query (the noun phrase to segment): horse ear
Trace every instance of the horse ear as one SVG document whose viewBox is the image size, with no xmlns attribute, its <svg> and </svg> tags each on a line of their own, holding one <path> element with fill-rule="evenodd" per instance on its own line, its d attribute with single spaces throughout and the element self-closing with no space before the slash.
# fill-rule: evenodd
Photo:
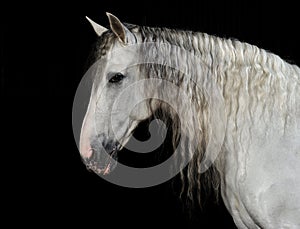
<svg viewBox="0 0 300 229">
<path fill-rule="evenodd" d="M 89 21 L 97 35 L 100 36 L 106 31 L 109 30 L 104 27 L 91 20 L 91 19 L 86 16 L 86 19 Z"/>
<path fill-rule="evenodd" d="M 135 39 L 134 40 L 134 35 L 128 30 L 126 26 L 123 25 L 117 17 L 107 12 L 108 20 L 109 18 L 110 27 L 114 34 L 118 37 L 120 41 L 124 44 L 132 43 Z"/>
</svg>

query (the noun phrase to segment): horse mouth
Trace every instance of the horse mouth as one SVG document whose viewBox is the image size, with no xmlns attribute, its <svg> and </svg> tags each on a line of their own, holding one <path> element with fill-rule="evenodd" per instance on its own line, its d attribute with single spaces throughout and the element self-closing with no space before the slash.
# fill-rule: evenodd
<svg viewBox="0 0 300 229">
<path fill-rule="evenodd" d="M 100 175 L 106 175 L 110 174 L 116 167 L 117 166 L 118 154 L 119 150 L 120 152 L 121 147 L 117 145 L 112 150 L 108 151 L 108 150 L 105 152 L 94 149 L 96 148 L 91 148 L 92 153 L 90 157 L 88 158 L 83 158 L 84 162 L 87 167 L 87 169 L 91 170 L 97 174 Z"/>
</svg>

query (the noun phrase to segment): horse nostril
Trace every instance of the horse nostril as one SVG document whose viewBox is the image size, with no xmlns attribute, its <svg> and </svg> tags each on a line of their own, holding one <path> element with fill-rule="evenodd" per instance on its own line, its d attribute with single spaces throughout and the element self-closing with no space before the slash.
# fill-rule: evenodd
<svg viewBox="0 0 300 229">
<path fill-rule="evenodd" d="M 89 158 L 91 157 L 93 153 L 93 149 L 91 148 L 89 148 L 86 155 L 88 159 Z"/>
</svg>

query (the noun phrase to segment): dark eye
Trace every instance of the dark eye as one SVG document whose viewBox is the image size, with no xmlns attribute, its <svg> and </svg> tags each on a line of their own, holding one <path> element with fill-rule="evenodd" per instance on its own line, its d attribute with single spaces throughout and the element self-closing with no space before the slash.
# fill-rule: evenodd
<svg viewBox="0 0 300 229">
<path fill-rule="evenodd" d="M 109 81 L 111 83 L 116 83 L 121 81 L 125 76 L 121 73 L 115 73 L 117 74 L 113 75 Z"/>
</svg>

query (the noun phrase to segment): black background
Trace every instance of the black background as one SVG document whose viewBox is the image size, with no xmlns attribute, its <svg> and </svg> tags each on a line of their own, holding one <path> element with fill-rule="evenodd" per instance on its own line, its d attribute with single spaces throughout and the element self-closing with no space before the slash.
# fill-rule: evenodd
<svg viewBox="0 0 300 229">
<path fill-rule="evenodd" d="M 202 211 L 197 207 L 189 213 L 186 206 L 178 199 L 176 190 L 170 182 L 155 187 L 144 189 L 131 189 L 119 187 L 102 180 L 94 174 L 87 171 L 80 159 L 73 136 L 71 118 L 73 97 L 79 82 L 88 66 L 88 56 L 97 37 L 85 18 L 86 15 L 106 27 L 108 23 L 105 12 L 111 12 L 125 22 L 153 26 L 161 26 L 199 31 L 223 37 L 233 38 L 253 44 L 277 54 L 289 62 L 300 65 L 299 44 L 299 15 L 296 4 L 291 4 L 286 1 L 273 1 L 269 4 L 258 1 L 219 2 L 211 1 L 152 1 L 122 2 L 112 1 L 57 3 L 43 2 L 37 3 L 21 3 L 14 2 L 1 7 L 1 70 L 2 140 L 2 165 L 4 178 L 7 204 L 6 213 L 11 224 L 47 226 L 65 226 L 86 224 L 85 228 L 95 226 L 99 228 L 106 226 L 140 227 L 149 226 L 158 227 L 165 225 L 169 228 L 183 226 L 187 228 L 234 228 L 233 221 L 221 202 L 216 204 L 208 198 Z"/>
</svg>

